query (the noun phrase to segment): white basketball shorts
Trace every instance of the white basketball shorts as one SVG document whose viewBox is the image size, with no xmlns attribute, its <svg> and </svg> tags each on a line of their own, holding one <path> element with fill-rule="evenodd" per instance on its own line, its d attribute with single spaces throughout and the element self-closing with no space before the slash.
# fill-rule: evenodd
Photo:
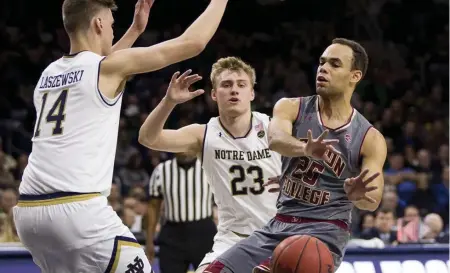
<svg viewBox="0 0 450 273">
<path fill-rule="evenodd" d="M 42 273 L 98 273 L 110 272 L 131 273 L 151 273 L 152 270 L 144 251 L 131 232 L 122 222 L 115 211 L 108 205 L 106 197 L 96 193 L 81 194 L 77 193 L 56 193 L 52 194 L 35 196 L 21 195 L 18 204 L 13 208 L 14 220 L 20 240 L 30 252 L 34 261 L 41 269 Z"/>
</svg>

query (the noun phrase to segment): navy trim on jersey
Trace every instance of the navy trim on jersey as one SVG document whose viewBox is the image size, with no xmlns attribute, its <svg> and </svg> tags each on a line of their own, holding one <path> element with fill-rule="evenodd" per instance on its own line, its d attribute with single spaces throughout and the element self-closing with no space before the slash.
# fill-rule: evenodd
<svg viewBox="0 0 450 273">
<path fill-rule="evenodd" d="M 250 124 L 249 129 L 245 135 L 241 137 L 236 137 L 228 131 L 222 123 L 220 119 L 220 115 L 218 118 L 219 123 L 223 130 L 230 136 L 234 139 L 240 139 L 247 138 L 252 130 L 253 126 L 253 111 L 251 114 L 250 120 Z"/>
<path fill-rule="evenodd" d="M 203 166 L 204 153 L 205 147 L 206 138 L 208 126 L 206 123 L 205 128 L 203 139 L 202 147 L 201 162 L 202 168 Z"/>
<path fill-rule="evenodd" d="M 115 271 L 116 268 L 113 268 L 114 264 L 114 263 L 118 258 L 118 251 L 120 251 L 120 244 L 123 243 L 138 247 L 136 248 L 140 248 L 141 247 L 137 240 L 133 238 L 122 236 L 116 236 L 114 240 L 114 244 L 112 254 L 108 265 L 104 273 L 108 273 Z"/>
<path fill-rule="evenodd" d="M 61 57 L 66 58 L 72 58 L 83 52 L 85 52 L 88 50 L 83 50 L 75 53 L 69 54 L 63 54 L 63 56 Z"/>
<path fill-rule="evenodd" d="M 118 96 L 115 99 L 114 98 L 112 103 L 107 101 L 110 99 L 105 98 L 99 88 L 99 81 L 101 64 L 103 60 L 105 60 L 106 57 L 103 57 L 100 61 L 98 66 L 97 83 L 97 91 L 102 101 L 108 106 L 114 106 L 119 100 L 123 94 L 124 91 L 122 90 Z"/>
</svg>

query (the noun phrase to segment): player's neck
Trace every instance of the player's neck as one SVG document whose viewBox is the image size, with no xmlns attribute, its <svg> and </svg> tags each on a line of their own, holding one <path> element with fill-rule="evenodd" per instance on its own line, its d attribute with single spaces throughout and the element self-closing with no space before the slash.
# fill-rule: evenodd
<svg viewBox="0 0 450 273">
<path fill-rule="evenodd" d="M 251 125 L 252 112 L 249 109 L 249 111 L 242 115 L 241 115 L 234 117 L 223 115 L 219 115 L 219 119 L 222 126 L 234 137 L 244 137 L 249 132 Z"/>
<path fill-rule="evenodd" d="M 344 96 L 335 97 L 331 98 L 325 98 L 319 95 L 319 106 L 320 114 L 323 119 L 330 120 L 346 122 L 349 119 L 353 112 L 353 108 L 350 103 L 350 99 L 349 99 Z"/>
<path fill-rule="evenodd" d="M 95 42 L 96 40 L 95 38 L 89 37 L 89 34 L 84 35 L 80 34 L 72 34 L 71 39 L 70 54 L 75 54 L 82 51 L 90 51 L 100 55 L 102 55 L 101 48 L 99 44 Z"/>
</svg>

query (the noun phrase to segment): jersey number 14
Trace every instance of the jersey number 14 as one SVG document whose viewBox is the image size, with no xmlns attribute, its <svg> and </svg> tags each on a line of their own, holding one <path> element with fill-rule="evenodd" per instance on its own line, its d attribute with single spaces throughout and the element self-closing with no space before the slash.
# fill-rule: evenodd
<svg viewBox="0 0 450 273">
<path fill-rule="evenodd" d="M 51 108 L 48 112 L 45 118 L 46 122 L 51 122 L 55 123 L 52 131 L 52 135 L 60 135 L 63 133 L 63 129 L 62 124 L 65 119 L 65 109 L 68 92 L 68 89 L 61 91 L 61 92 Z M 40 129 L 41 123 L 44 113 L 44 111 L 48 96 L 49 92 L 45 92 L 42 97 L 42 103 L 38 121 L 37 122 L 36 128 L 34 133 L 34 137 L 40 137 Z"/>
</svg>

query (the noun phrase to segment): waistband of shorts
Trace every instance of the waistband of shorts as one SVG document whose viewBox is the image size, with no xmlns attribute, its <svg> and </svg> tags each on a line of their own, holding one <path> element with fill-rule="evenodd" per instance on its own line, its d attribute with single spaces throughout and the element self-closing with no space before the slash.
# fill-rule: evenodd
<svg viewBox="0 0 450 273">
<path fill-rule="evenodd" d="M 347 231 L 351 230 L 350 229 L 349 225 L 345 222 L 341 220 L 336 220 L 320 219 L 316 219 L 300 217 L 281 214 L 276 214 L 275 219 L 282 222 L 291 223 L 298 223 L 296 224 L 305 223 L 328 223 L 333 224 Z"/>
<path fill-rule="evenodd" d="M 88 200 L 102 195 L 99 193 L 87 193 L 65 192 L 56 192 L 54 193 L 39 195 L 20 195 L 19 200 L 17 206 L 20 207 L 28 207 L 45 206 L 62 204 L 75 202 Z"/>
</svg>

